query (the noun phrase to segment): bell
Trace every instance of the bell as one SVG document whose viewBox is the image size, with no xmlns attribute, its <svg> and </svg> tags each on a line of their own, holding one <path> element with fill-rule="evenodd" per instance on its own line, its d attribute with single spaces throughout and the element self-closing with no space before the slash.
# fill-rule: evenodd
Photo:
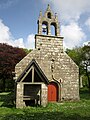
<svg viewBox="0 0 90 120">
<path fill-rule="evenodd" d="M 43 28 L 43 32 L 45 33 L 46 32 L 46 28 Z"/>
<path fill-rule="evenodd" d="M 42 28 L 42 32 L 44 33 L 48 32 L 47 31 L 46 25 L 43 25 Z"/>
</svg>

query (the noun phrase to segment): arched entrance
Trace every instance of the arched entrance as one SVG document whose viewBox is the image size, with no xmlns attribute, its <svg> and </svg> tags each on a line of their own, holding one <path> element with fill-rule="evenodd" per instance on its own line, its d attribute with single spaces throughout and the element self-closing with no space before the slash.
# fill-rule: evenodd
<svg viewBox="0 0 90 120">
<path fill-rule="evenodd" d="M 57 83 L 53 82 L 51 82 L 48 86 L 48 100 L 49 102 L 53 102 L 58 101 L 58 87 Z"/>
</svg>

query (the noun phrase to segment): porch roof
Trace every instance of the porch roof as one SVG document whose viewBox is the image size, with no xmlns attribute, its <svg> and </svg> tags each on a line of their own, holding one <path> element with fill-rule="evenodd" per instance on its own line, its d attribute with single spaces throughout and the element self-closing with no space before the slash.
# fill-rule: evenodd
<svg viewBox="0 0 90 120">
<path fill-rule="evenodd" d="M 46 82 L 44 83 L 49 84 L 49 81 L 44 73 L 39 66 L 35 59 L 32 59 L 32 60 L 25 69 L 22 73 L 18 78 L 16 81 L 16 82 L 20 82 L 27 72 L 28 72 L 32 65 L 34 65 L 34 66 L 42 76 L 43 78 L 43 82 Z"/>
</svg>

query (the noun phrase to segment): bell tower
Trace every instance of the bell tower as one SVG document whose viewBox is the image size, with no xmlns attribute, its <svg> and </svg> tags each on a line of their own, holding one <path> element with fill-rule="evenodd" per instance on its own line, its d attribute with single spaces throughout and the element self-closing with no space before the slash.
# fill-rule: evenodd
<svg viewBox="0 0 90 120">
<path fill-rule="evenodd" d="M 52 35 L 51 32 L 51 26 L 55 27 L 54 28 L 55 35 L 54 33 L 55 36 L 60 36 L 60 31 L 58 19 L 57 14 L 54 15 L 51 10 L 50 6 L 48 5 L 47 9 L 44 15 L 45 16 L 42 16 L 42 12 L 40 10 L 40 13 L 38 21 L 38 34 L 40 35 L 44 35 L 42 34 L 51 36 Z"/>
<path fill-rule="evenodd" d="M 63 37 L 60 36 L 60 26 L 58 21 L 58 17 L 56 13 L 54 15 L 53 12 L 51 10 L 49 3 L 48 6 L 43 16 L 41 10 L 39 16 L 37 23 L 38 25 L 38 32 L 35 36 L 35 48 L 39 49 L 39 50 L 43 48 L 43 49 L 47 49 L 48 48 L 45 48 L 49 46 L 50 50 L 53 48 L 57 47 L 58 45 L 58 49 L 62 51 L 63 51 L 63 44 L 62 40 L 63 42 Z"/>
</svg>

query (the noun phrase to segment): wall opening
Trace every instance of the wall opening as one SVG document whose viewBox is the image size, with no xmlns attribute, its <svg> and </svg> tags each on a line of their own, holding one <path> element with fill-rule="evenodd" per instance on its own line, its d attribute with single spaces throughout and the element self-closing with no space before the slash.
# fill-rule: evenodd
<svg viewBox="0 0 90 120">
<path fill-rule="evenodd" d="M 51 35 L 55 36 L 55 28 L 52 24 L 51 27 Z"/>
<path fill-rule="evenodd" d="M 48 24 L 45 20 L 42 24 L 42 35 L 48 35 Z"/>
<path fill-rule="evenodd" d="M 51 19 L 51 14 L 50 11 L 47 15 L 48 18 Z"/>
<path fill-rule="evenodd" d="M 51 35 L 56 36 L 57 36 L 57 34 L 56 23 L 51 23 Z"/>
<path fill-rule="evenodd" d="M 23 98 L 23 102 L 24 101 L 26 106 L 33 106 L 40 105 L 41 97 L 41 85 L 40 84 L 36 85 L 38 84 L 24 84 Z"/>
</svg>

